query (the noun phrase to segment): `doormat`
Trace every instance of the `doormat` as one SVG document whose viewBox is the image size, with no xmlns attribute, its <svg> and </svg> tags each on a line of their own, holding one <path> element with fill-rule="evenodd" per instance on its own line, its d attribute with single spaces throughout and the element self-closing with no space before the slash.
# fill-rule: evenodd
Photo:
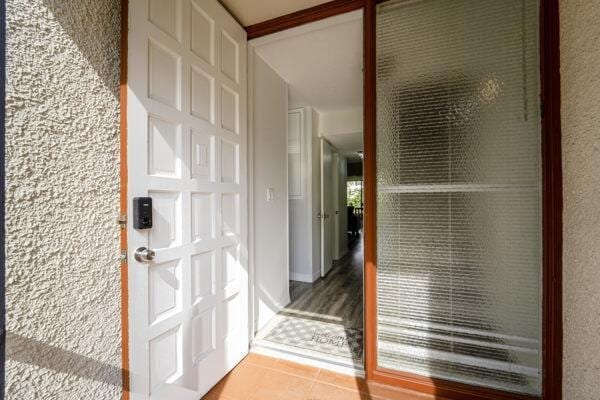
<svg viewBox="0 0 600 400">
<path fill-rule="evenodd" d="M 363 334 L 362 330 L 349 328 L 339 325 L 294 317 L 284 317 L 271 331 L 264 336 L 263 340 L 267 340 L 272 342 L 338 356 L 355 360 L 362 360 L 363 346 Z"/>
</svg>

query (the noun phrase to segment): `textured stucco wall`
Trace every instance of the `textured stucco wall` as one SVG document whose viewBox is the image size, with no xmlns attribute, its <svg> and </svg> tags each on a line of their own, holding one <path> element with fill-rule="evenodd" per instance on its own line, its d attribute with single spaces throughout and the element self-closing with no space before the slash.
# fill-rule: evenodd
<svg viewBox="0 0 600 400">
<path fill-rule="evenodd" d="M 118 399 L 121 393 L 120 350 L 119 231 L 117 227 L 119 182 L 119 115 L 118 102 L 120 6 L 118 0 L 7 0 L 7 226 L 7 399 Z"/>
<path fill-rule="evenodd" d="M 565 400 L 598 400 L 600 391 L 600 8 L 595 0 L 560 0 L 561 38 L 561 68 L 563 156 L 564 190 L 564 251 L 563 272 L 564 308 L 563 312 L 564 328 L 564 378 L 563 391 Z"/>
</svg>

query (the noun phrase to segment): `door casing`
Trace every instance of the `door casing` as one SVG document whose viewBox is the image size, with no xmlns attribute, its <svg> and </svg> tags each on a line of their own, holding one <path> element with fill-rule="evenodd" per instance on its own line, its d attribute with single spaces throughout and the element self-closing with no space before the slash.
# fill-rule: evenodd
<svg viewBox="0 0 600 400">
<path fill-rule="evenodd" d="M 543 400 L 562 400 L 562 394 L 562 219 L 562 183 L 560 93 L 560 66 L 559 7 L 558 0 L 540 0 L 540 57 L 542 100 L 544 109 L 542 121 L 543 183 L 543 267 L 544 273 L 543 296 Z M 375 202 L 376 198 L 375 177 L 375 115 L 375 12 L 376 4 L 386 0 L 335 0 L 328 3 L 246 27 L 249 40 L 358 9 L 363 9 L 364 66 L 363 70 L 364 98 L 364 195 L 365 341 L 365 367 L 367 380 L 411 388 L 430 393 L 437 391 L 445 392 L 451 397 L 465 399 L 502 399 L 501 394 L 482 393 L 475 388 L 449 385 L 445 388 L 434 387 L 431 381 L 420 377 L 401 376 L 393 372 L 378 369 L 376 363 L 376 271 Z M 122 375 L 123 383 L 123 400 L 129 400 L 129 356 L 127 264 L 122 262 L 121 270 Z M 127 50 L 128 0 L 122 0 L 121 5 L 121 61 L 120 107 L 121 111 L 120 135 L 122 144 L 127 142 L 127 125 L 126 120 L 127 98 L 126 90 L 127 74 Z M 121 215 L 127 215 L 127 146 L 121 146 L 120 157 L 121 164 L 120 171 Z M 121 249 L 127 251 L 127 230 L 121 230 Z"/>
</svg>

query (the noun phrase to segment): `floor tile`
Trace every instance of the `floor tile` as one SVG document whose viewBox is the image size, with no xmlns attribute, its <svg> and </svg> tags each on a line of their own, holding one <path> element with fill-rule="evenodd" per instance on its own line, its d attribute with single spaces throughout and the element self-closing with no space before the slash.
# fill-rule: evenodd
<svg viewBox="0 0 600 400">
<path fill-rule="evenodd" d="M 215 386 L 211 391 L 209 395 L 213 396 L 218 395 L 217 399 L 221 399 L 244 400 L 248 398 L 248 393 L 251 393 L 255 391 L 260 379 L 268 370 L 263 367 L 255 365 L 241 363 Z M 210 399 L 211 397 L 205 396 L 205 398 Z"/>
<path fill-rule="evenodd" d="M 258 353 L 250 352 L 244 359 L 242 362 L 245 363 L 250 363 L 252 364 L 270 368 L 276 368 L 276 366 L 280 360 L 276 358 L 266 356 Z"/>
<path fill-rule="evenodd" d="M 359 377 L 336 373 L 332 371 L 324 369 L 321 369 L 317 375 L 316 380 L 323 383 L 331 384 L 335 386 L 339 386 L 350 389 L 359 391 L 363 391 L 365 384 L 364 378 Z"/>
<path fill-rule="evenodd" d="M 293 362 L 286 360 L 280 359 L 277 364 L 276 369 L 287 373 L 305 378 L 312 379 L 316 378 L 320 369 L 306 365 Z"/>
<path fill-rule="evenodd" d="M 305 400 L 369 400 L 373 398 L 369 395 L 352 390 L 319 382 L 315 382 Z"/>
<path fill-rule="evenodd" d="M 253 392 L 247 393 L 244 399 L 255 400 L 304 400 L 314 381 L 273 370 L 268 370 L 261 378 Z"/>
<path fill-rule="evenodd" d="M 211 392 L 210 392 L 203 397 L 202 400 L 236 400 L 236 399 L 222 395 L 223 394 L 211 390 Z"/>
<path fill-rule="evenodd" d="M 365 381 L 363 378 L 341 374 L 325 369 L 320 369 L 289 361 L 251 353 L 231 372 L 206 395 L 202 400 L 433 400 L 435 396 L 426 395 L 390 386 Z"/>
</svg>

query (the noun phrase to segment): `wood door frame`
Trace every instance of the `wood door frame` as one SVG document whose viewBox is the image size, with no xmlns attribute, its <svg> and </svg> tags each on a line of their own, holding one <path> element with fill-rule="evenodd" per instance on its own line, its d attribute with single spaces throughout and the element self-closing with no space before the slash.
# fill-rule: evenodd
<svg viewBox="0 0 600 400">
<path fill-rule="evenodd" d="M 542 121 L 542 133 L 543 231 L 543 276 L 542 399 L 547 400 L 562 400 L 562 174 L 561 149 L 559 28 L 559 13 L 558 0 L 540 0 L 540 62 Z M 365 203 L 364 208 L 365 300 L 365 366 L 367 379 L 436 395 L 463 400 L 484 400 L 539 399 L 534 396 L 517 395 L 500 391 L 388 370 L 377 367 L 376 284 L 376 84 L 376 44 L 375 39 L 376 5 L 382 0 L 365 0 L 364 17 L 364 170 Z"/>
<path fill-rule="evenodd" d="M 376 368 L 376 214 L 375 158 L 376 151 L 375 32 L 375 6 L 383 0 L 335 0 L 328 3 L 246 27 L 249 40 L 269 34 L 363 8 L 364 71 L 363 75 L 364 95 L 364 171 L 363 175 L 364 221 L 365 361 L 366 379 L 455 398 L 479 400 L 508 399 L 531 399 L 531 396 L 521 396 L 449 382 L 436 381 L 418 376 Z M 540 65 L 543 112 L 542 117 L 543 220 L 543 376 L 542 399 L 547 400 L 562 400 L 562 175 L 561 150 L 560 83 L 559 28 L 559 13 L 558 0 L 540 0 Z M 120 170 L 121 214 L 126 215 L 127 209 L 127 84 L 128 0 L 122 0 L 121 5 L 121 70 L 120 93 L 121 122 L 120 126 L 121 146 L 120 156 L 121 164 Z M 129 400 L 129 355 L 127 263 L 122 263 L 121 268 L 121 299 L 123 400 Z M 127 250 L 127 229 L 121 231 L 121 250 Z"/>
<path fill-rule="evenodd" d="M 247 40 L 249 41 L 256 38 L 302 25 L 360 9 L 364 7 L 365 0 L 334 0 L 329 2 L 285 15 L 251 25 L 245 27 L 247 34 Z"/>
<path fill-rule="evenodd" d="M 120 167 L 119 171 L 120 183 L 120 215 L 126 218 L 128 209 L 128 185 L 127 144 L 128 140 L 127 121 L 128 48 L 129 0 L 121 0 L 121 14 L 120 65 L 119 105 L 120 109 Z M 121 356 L 122 400 L 130 400 L 129 347 L 129 286 L 127 256 L 121 260 L 120 275 L 121 310 L 120 314 L 121 328 Z M 120 226 L 120 244 L 121 254 L 127 255 L 128 243 L 126 222 Z"/>
<path fill-rule="evenodd" d="M 363 71 L 364 99 L 364 171 L 363 175 L 364 223 L 364 257 L 365 367 L 367 379 L 460 399 L 488 400 L 499 399 L 535 399 L 530 396 L 522 396 L 450 382 L 435 381 L 418 376 L 377 368 L 376 355 L 376 205 L 375 167 L 376 142 L 375 41 L 375 13 L 377 4 L 387 0 L 335 0 L 324 4 L 246 27 L 248 38 L 252 39 L 358 9 L 363 9 L 364 67 Z M 543 288 L 542 399 L 547 400 L 562 400 L 562 238 L 562 172 L 561 149 L 559 24 L 559 13 L 558 0 L 540 0 L 540 73 L 543 110 L 542 114 L 543 226 Z"/>
</svg>

